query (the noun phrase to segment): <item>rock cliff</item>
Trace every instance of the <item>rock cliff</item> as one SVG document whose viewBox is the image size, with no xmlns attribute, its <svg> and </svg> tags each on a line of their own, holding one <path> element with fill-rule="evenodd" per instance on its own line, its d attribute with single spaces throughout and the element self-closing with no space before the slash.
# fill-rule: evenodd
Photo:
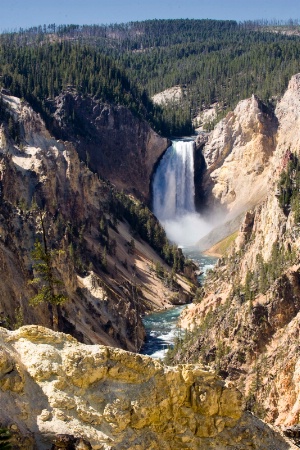
<svg viewBox="0 0 300 450">
<path fill-rule="evenodd" d="M 83 97 L 70 90 L 61 94 L 49 105 L 55 120 L 52 130 L 56 137 L 72 142 L 82 160 L 86 161 L 90 168 L 104 178 L 110 181 L 119 189 L 123 189 L 127 192 L 132 193 L 138 198 L 148 203 L 150 199 L 150 183 L 153 170 L 156 163 L 171 143 L 154 132 L 146 121 L 135 116 L 130 110 L 123 106 L 105 104 L 88 97 Z"/>
<path fill-rule="evenodd" d="M 216 449 L 221 450 L 232 448 L 243 450 L 248 448 L 264 450 L 284 450 L 297 448 L 278 433 L 249 413 L 244 412 L 241 394 L 233 386 L 228 386 L 212 372 L 198 365 L 184 365 L 172 368 L 164 366 L 151 358 L 97 345 L 91 346 L 81 344 L 69 336 L 37 326 L 28 326 L 12 332 L 0 328 L 0 424 L 10 429 L 14 449 L 31 450 L 37 449 L 61 448 L 65 442 L 73 442 L 73 447 L 78 449 L 133 450 Z"/>
<path fill-rule="evenodd" d="M 230 211 L 246 209 L 260 200 L 266 195 L 267 187 L 266 175 L 269 165 L 269 161 L 276 147 L 276 135 L 278 123 L 276 116 L 269 111 L 254 94 L 252 98 L 240 102 L 234 111 L 230 113 L 219 123 L 211 134 L 204 150 L 204 154 L 207 166 L 207 183 L 213 183 L 212 196 L 222 205 L 226 205 Z"/>
<path fill-rule="evenodd" d="M 250 409 L 271 422 L 285 426 L 298 424 L 300 412 L 299 393 L 299 371 L 300 353 L 299 348 L 300 310 L 300 238 L 298 209 L 299 205 L 298 166 L 300 134 L 300 74 L 293 76 L 286 92 L 276 107 L 275 113 L 279 126 L 276 136 L 272 138 L 277 146 L 267 160 L 266 179 L 263 184 L 264 200 L 246 213 L 232 252 L 228 257 L 220 259 L 214 271 L 208 278 L 204 288 L 203 301 L 188 308 L 183 318 L 183 324 L 191 329 L 190 336 L 174 358 L 178 362 L 204 361 L 221 372 L 223 377 L 234 381 L 247 397 L 247 404 Z M 269 148 L 267 144 L 266 151 L 269 156 Z M 254 128 L 254 140 L 257 133 Z"/>
<path fill-rule="evenodd" d="M 7 125 L 3 122 L 0 129 L 0 269 L 1 282 L 0 318 L 3 325 L 13 328 L 26 323 L 42 324 L 51 327 L 51 312 L 46 304 L 35 307 L 29 305 L 29 301 L 36 293 L 34 286 L 27 283 L 35 276 L 31 253 L 35 241 L 46 238 L 49 249 L 55 250 L 54 265 L 55 277 L 61 280 L 64 293 L 69 299 L 65 304 L 57 308 L 59 330 L 71 333 L 84 342 L 116 345 L 132 350 L 140 348 L 144 338 L 144 331 L 141 320 L 141 314 L 152 309 L 171 306 L 174 293 L 154 274 L 153 265 L 157 260 L 168 270 L 153 249 L 136 234 L 120 214 L 121 203 L 115 205 L 115 192 L 110 185 L 103 181 L 80 160 L 72 143 L 55 139 L 46 128 L 44 122 L 27 104 L 12 96 L 1 95 L 10 115 L 19 126 L 20 137 L 18 143 L 12 139 Z M 188 299 L 189 288 L 179 276 L 181 302 Z M 146 213 L 141 205 L 140 211 Z"/>
<path fill-rule="evenodd" d="M 180 103 L 184 94 L 184 92 L 181 86 L 175 86 L 173 87 L 165 90 L 154 95 L 152 98 L 153 103 L 161 105 L 170 103 L 174 102 L 175 103 Z"/>
<path fill-rule="evenodd" d="M 254 94 L 252 98 L 241 101 L 237 106 L 234 111 L 227 114 L 226 118 L 220 121 L 210 135 L 207 143 L 204 148 L 203 154 L 205 159 L 206 169 L 202 183 L 206 200 L 210 207 L 223 207 L 225 213 L 231 218 L 236 217 L 265 198 L 267 192 L 268 178 L 270 167 L 270 159 L 274 152 L 276 145 L 276 136 L 278 124 L 278 119 Z"/>
</svg>

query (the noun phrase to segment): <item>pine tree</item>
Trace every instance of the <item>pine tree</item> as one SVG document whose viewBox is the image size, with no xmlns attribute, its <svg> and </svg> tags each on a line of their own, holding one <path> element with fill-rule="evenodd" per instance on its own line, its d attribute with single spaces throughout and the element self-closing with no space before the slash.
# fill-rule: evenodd
<svg viewBox="0 0 300 450">
<path fill-rule="evenodd" d="M 107 251 L 105 246 L 102 253 L 101 262 L 102 268 L 105 270 L 107 270 Z"/>
<path fill-rule="evenodd" d="M 0 449 L 3 450 L 8 450 L 12 448 L 10 443 L 9 442 L 9 441 L 11 437 L 10 433 L 6 429 L 0 428 Z"/>
<path fill-rule="evenodd" d="M 67 297 L 60 293 L 56 293 L 58 286 L 62 286 L 62 281 L 54 277 L 53 262 L 53 258 L 57 253 L 57 251 L 50 251 L 44 248 L 43 244 L 37 241 L 34 245 L 34 249 L 32 252 L 32 257 L 35 262 L 33 267 L 37 275 L 30 283 L 38 286 L 38 294 L 31 298 L 30 302 L 33 306 L 45 301 L 53 305 L 58 305 L 67 300 Z"/>
<path fill-rule="evenodd" d="M 53 261 L 54 257 L 58 254 L 58 250 L 49 250 L 47 243 L 44 222 L 44 218 L 41 212 L 39 212 L 42 227 L 43 239 L 43 243 L 37 241 L 34 245 L 34 249 L 32 252 L 32 257 L 34 261 L 33 268 L 35 271 L 36 275 L 30 284 L 37 286 L 38 292 L 35 296 L 30 299 L 30 305 L 37 305 L 43 302 L 48 303 L 52 316 L 53 327 L 56 328 L 58 324 L 58 318 L 56 314 L 56 307 L 66 301 L 67 297 L 63 294 L 59 292 L 62 285 L 62 281 L 55 277 L 54 272 Z"/>
</svg>

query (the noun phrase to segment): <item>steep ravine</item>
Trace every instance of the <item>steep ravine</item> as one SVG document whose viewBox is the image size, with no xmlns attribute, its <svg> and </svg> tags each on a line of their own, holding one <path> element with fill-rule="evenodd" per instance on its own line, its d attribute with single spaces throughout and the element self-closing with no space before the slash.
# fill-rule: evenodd
<svg viewBox="0 0 300 450">
<path fill-rule="evenodd" d="M 292 78 L 285 94 L 276 107 L 274 120 L 278 122 L 278 130 L 271 140 L 277 144 L 271 156 L 268 148 L 263 146 L 268 156 L 264 170 L 266 179 L 261 183 L 263 198 L 245 215 L 231 255 L 220 259 L 214 271 L 208 278 L 204 287 L 203 300 L 187 308 L 182 319 L 182 325 L 190 329 L 187 339 L 173 354 L 174 362 L 204 362 L 217 370 L 227 380 L 233 381 L 246 396 L 248 408 L 268 421 L 282 426 L 299 424 L 300 406 L 299 386 L 300 362 L 299 332 L 300 328 L 300 243 L 298 207 L 299 203 L 297 159 L 300 155 L 300 73 Z M 249 179 L 244 174 L 244 183 L 249 192 L 256 192 L 257 187 L 249 174 Z M 289 197 L 284 197 L 285 187 L 290 182 L 290 195 L 297 200 L 289 204 Z M 239 160 L 240 172 L 245 174 L 248 158 Z M 227 197 L 230 209 L 236 202 Z M 256 127 L 253 128 L 253 138 L 256 143 Z M 226 200 L 226 191 L 218 197 Z M 251 128 L 249 128 L 249 144 L 251 143 Z M 260 175 L 256 179 L 260 186 Z"/>
<path fill-rule="evenodd" d="M 86 163 L 80 161 L 78 154 L 72 143 L 55 139 L 47 130 L 41 118 L 24 101 L 8 95 L 1 95 L 8 109 L 20 127 L 20 140 L 18 144 L 11 138 L 7 125 L 3 123 L 0 129 L 0 176 L 1 186 L 0 217 L 0 260 L 1 288 L 0 311 L 1 323 L 11 328 L 30 323 L 51 326 L 51 314 L 46 304 L 35 307 L 29 305 L 29 301 L 36 293 L 34 286 L 27 283 L 34 277 L 31 252 L 35 241 L 43 238 L 41 219 L 42 213 L 48 247 L 58 251 L 54 259 L 55 276 L 63 282 L 63 291 L 69 300 L 58 308 L 58 329 L 72 334 L 82 341 L 88 343 L 100 343 L 138 351 L 144 339 L 144 330 L 140 315 L 147 310 L 171 306 L 174 294 L 155 274 L 154 266 L 157 260 L 166 270 L 170 270 L 150 246 L 135 233 L 121 215 L 120 205 L 114 199 L 118 192 L 88 168 Z M 189 300 L 190 286 L 186 284 L 183 278 L 178 277 L 179 287 L 178 299 L 182 302 Z M 155 220 L 151 217 L 152 231 L 157 230 Z M 137 207 L 142 213 L 150 215 L 141 207 Z"/>
</svg>

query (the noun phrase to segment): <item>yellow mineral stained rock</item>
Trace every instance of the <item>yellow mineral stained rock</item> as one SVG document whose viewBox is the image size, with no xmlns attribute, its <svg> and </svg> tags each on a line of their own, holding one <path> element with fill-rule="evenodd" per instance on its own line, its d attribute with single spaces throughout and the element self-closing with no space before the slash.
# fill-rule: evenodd
<svg viewBox="0 0 300 450">
<path fill-rule="evenodd" d="M 204 148 L 204 155 L 207 166 L 207 172 L 205 176 L 205 184 L 212 188 L 212 203 L 218 202 L 226 207 L 233 214 L 245 211 L 266 197 L 268 185 L 268 176 L 270 172 L 270 161 L 276 147 L 277 119 L 260 101 L 254 94 L 250 99 L 240 101 L 234 111 L 229 113 L 223 120 L 219 122 L 211 134 L 207 143 Z"/>
<path fill-rule="evenodd" d="M 204 341 L 205 356 L 210 355 L 211 350 L 215 350 L 217 341 L 223 344 L 220 360 L 210 360 L 211 367 L 221 366 L 223 373 L 237 385 L 249 399 L 254 399 L 256 411 L 269 422 L 281 427 L 298 425 L 300 418 L 300 352 L 299 341 L 300 319 L 300 235 L 299 220 L 295 218 L 295 207 L 285 209 L 279 200 L 281 190 L 279 181 L 281 173 L 286 170 L 292 153 L 300 159 L 300 73 L 291 78 L 287 91 L 277 104 L 274 114 L 266 114 L 256 97 L 240 102 L 235 111 L 227 116 L 214 130 L 204 151 L 210 174 L 215 183 L 212 193 L 232 211 L 244 202 L 248 210 L 234 244 L 234 250 L 228 259 L 222 257 L 217 264 L 212 277 L 206 280 L 204 297 L 200 303 L 190 304 L 182 314 L 181 327 L 195 329 L 204 325 L 202 332 L 187 353 L 187 362 L 198 356 Z M 279 246 L 286 261 L 272 282 L 263 286 L 265 263 L 280 268 L 280 257 L 273 251 Z M 246 295 L 246 276 L 255 273 L 250 284 L 251 300 Z M 238 194 L 234 200 L 230 196 L 233 189 Z M 229 399 L 224 402 L 225 408 L 232 403 Z M 226 412 L 221 406 L 219 412 L 221 416 Z M 184 361 L 185 355 L 181 355 L 177 360 Z M 214 319 L 204 323 L 210 316 Z M 268 277 L 272 274 L 269 268 Z"/>
<path fill-rule="evenodd" d="M 28 438 L 24 447 L 25 438 L 13 448 L 48 450 L 58 435 L 70 435 L 90 443 L 93 449 L 118 450 L 133 450 L 215 449 L 224 450 L 228 448 L 269 450 L 273 449 L 282 450 L 295 448 L 265 424 L 244 411 L 244 405 L 240 392 L 232 387 L 228 388 L 218 376 L 198 365 L 182 365 L 175 367 L 168 367 L 148 357 L 105 346 L 81 344 L 69 336 L 37 326 L 27 326 L 13 332 L 0 328 L 0 424 L 7 427 L 16 426 L 20 435 L 34 436 L 34 442 Z"/>
</svg>

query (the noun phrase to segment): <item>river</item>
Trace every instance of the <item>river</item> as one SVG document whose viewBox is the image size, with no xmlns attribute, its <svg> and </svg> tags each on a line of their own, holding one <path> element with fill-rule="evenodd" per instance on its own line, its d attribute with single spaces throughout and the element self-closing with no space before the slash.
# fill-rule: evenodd
<svg viewBox="0 0 300 450">
<path fill-rule="evenodd" d="M 158 359 L 164 358 L 166 351 L 167 353 L 168 346 L 172 345 L 176 336 L 180 331 L 177 326 L 178 319 L 181 312 L 187 305 L 183 305 L 162 311 L 149 314 L 144 317 L 143 321 L 146 332 L 146 340 L 141 352 L 141 353 L 152 357 Z M 196 263 L 203 274 L 199 278 L 201 282 L 206 271 L 213 267 L 217 259 L 213 257 L 206 256 L 200 253 L 199 250 L 193 247 L 183 248 L 183 251 L 186 257 L 191 259 Z"/>
</svg>

